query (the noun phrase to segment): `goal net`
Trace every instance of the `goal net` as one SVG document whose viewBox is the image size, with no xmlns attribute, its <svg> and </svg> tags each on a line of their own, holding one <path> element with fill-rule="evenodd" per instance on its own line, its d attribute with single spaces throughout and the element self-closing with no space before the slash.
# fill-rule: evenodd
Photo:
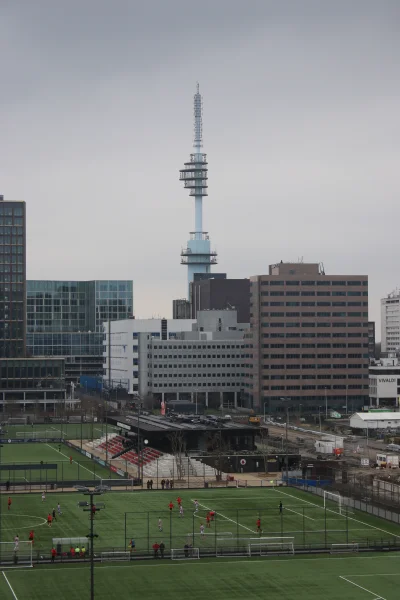
<svg viewBox="0 0 400 600">
<path fill-rule="evenodd" d="M 237 479 L 236 481 L 235 479 L 236 487 L 239 488 L 247 488 L 247 480 L 241 480 Z"/>
<path fill-rule="evenodd" d="M 26 425 L 28 422 L 28 418 L 26 417 L 9 417 L 7 420 L 7 424 L 10 425 Z"/>
<path fill-rule="evenodd" d="M 101 479 L 99 486 L 112 489 L 113 488 L 121 490 L 133 490 L 134 486 L 134 479 L 113 478 L 115 479 Z"/>
<path fill-rule="evenodd" d="M 343 505 L 343 499 L 341 495 L 337 493 L 335 493 L 329 492 L 324 490 L 323 496 L 324 504 L 324 509 L 328 509 L 331 510 L 332 503 L 335 503 L 337 506 L 337 510 L 340 515 L 342 515 Z"/>
<path fill-rule="evenodd" d="M 193 548 L 189 546 L 189 547 L 185 548 L 175 549 L 171 549 L 171 559 L 174 560 L 200 559 L 200 555 L 199 548 Z"/>
<path fill-rule="evenodd" d="M 338 553 L 359 552 L 359 544 L 354 542 L 350 542 L 352 543 L 332 544 L 331 545 L 330 553 L 333 554 Z"/>
<path fill-rule="evenodd" d="M 33 567 L 33 552 L 32 543 L 29 541 L 21 541 L 15 542 L 0 542 L 0 562 L 1 568 L 12 567 Z"/>
<path fill-rule="evenodd" d="M 118 561 L 130 561 L 131 555 L 130 551 L 111 551 L 109 552 L 101 552 L 100 559 L 101 557 L 101 562 Z"/>
<path fill-rule="evenodd" d="M 294 545 L 294 537 L 278 537 L 276 538 L 265 538 L 260 541 L 254 542 L 248 544 L 248 556 L 264 556 L 270 554 L 295 554 Z"/>
</svg>

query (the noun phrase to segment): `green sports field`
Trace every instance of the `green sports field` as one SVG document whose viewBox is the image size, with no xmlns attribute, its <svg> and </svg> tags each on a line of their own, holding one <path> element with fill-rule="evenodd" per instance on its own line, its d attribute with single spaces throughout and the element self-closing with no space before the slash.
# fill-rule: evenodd
<svg viewBox="0 0 400 600">
<path fill-rule="evenodd" d="M 252 544 L 264 543 L 265 538 L 285 538 L 300 548 L 316 548 L 329 547 L 333 544 L 386 545 L 400 545 L 400 527 L 394 524 L 360 512 L 341 515 L 335 502 L 330 502 L 325 511 L 321 498 L 290 488 L 266 488 L 228 489 L 212 490 L 107 492 L 100 499 L 106 506 L 95 518 L 94 529 L 98 537 L 95 542 L 95 552 L 99 555 L 102 550 L 127 551 L 130 538 L 135 538 L 137 555 L 150 552 L 154 542 L 164 541 L 168 555 L 171 548 L 182 549 L 186 542 L 214 555 L 222 555 L 230 549 L 244 551 Z M 78 507 L 78 501 L 87 500 L 80 492 L 58 493 L 47 493 L 46 501 L 42 503 L 41 494 L 13 494 L 11 510 L 7 510 L 7 496 L 2 494 L 2 540 L 11 542 L 18 533 L 21 540 L 27 540 L 31 527 L 35 532 L 35 556 L 49 557 L 53 537 L 69 538 L 86 536 L 90 526 L 89 514 Z M 59 501 L 63 513 L 50 529 L 46 523 L 47 513 L 56 507 Z M 200 534 L 200 526 L 206 523 L 206 515 L 209 510 L 216 511 L 216 517 L 210 528 L 205 527 L 205 536 Z M 180 518 L 176 500 L 180 494 L 185 515 Z M 256 532 L 257 517 L 261 519 L 262 533 Z M 199 501 L 199 511 L 195 513 L 193 499 Z M 175 504 L 172 512 L 167 508 L 171 501 Z M 284 508 L 280 515 L 278 506 L 281 500 Z M 158 528 L 158 521 L 162 518 L 162 532 Z"/>
<path fill-rule="evenodd" d="M 144 600 L 162 599 L 169 600 L 189 597 L 193 600 L 208 598 L 215 600 L 242 600 L 246 598 L 257 600 L 398 600 L 400 585 L 399 555 L 378 555 L 335 557 L 327 555 L 323 557 L 250 559 L 243 558 L 235 560 L 217 559 L 212 560 L 182 561 L 133 562 L 126 564 L 103 564 L 95 567 L 95 599 L 100 600 L 135 597 Z M 70 568 L 51 565 L 43 568 L 7 570 L 0 573 L 0 599 L 5 600 L 80 600 L 89 597 L 89 565 L 76 565 Z"/>
<path fill-rule="evenodd" d="M 91 481 L 99 483 L 101 479 L 118 477 L 113 472 L 90 459 L 85 457 L 79 452 L 63 444 L 45 443 L 23 443 L 19 444 L 4 444 L 1 450 L 1 465 L 28 465 L 24 470 L 0 470 L 0 482 L 10 481 L 11 485 L 15 482 L 28 484 L 34 481 L 39 481 L 45 483 L 63 481 L 74 483 L 81 481 Z M 43 469 L 37 470 L 30 469 L 29 464 L 38 465 L 43 460 Z M 57 464 L 57 470 L 45 470 L 46 463 Z M 70 464 L 71 455 L 74 461 Z"/>
<path fill-rule="evenodd" d="M 47 439 L 54 438 L 62 438 L 70 440 L 78 440 L 82 439 L 87 440 L 97 439 L 105 435 L 106 429 L 105 424 L 101 423 L 49 423 L 45 424 L 24 425 L 22 424 L 14 425 L 5 425 L 4 430 L 0 437 L 4 438 L 10 438 L 15 439 L 27 437 L 43 438 Z M 108 433 L 116 432 L 120 429 L 108 424 Z"/>
</svg>

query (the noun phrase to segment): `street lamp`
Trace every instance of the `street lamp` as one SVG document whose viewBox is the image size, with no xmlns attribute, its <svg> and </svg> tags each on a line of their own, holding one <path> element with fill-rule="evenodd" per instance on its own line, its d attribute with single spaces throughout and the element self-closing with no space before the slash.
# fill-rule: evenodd
<svg viewBox="0 0 400 600">
<path fill-rule="evenodd" d="M 325 386 L 325 416 L 327 420 L 328 417 L 328 412 L 327 395 L 327 387 Z"/>
</svg>

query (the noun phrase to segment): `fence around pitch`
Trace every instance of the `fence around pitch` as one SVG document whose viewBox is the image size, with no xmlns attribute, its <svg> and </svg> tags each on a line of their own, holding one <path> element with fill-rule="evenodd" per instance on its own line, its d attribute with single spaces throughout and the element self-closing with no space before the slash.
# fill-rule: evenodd
<svg viewBox="0 0 400 600">
<path fill-rule="evenodd" d="M 362 498 L 349 497 L 349 495 L 344 495 L 343 489 L 331 488 L 328 489 L 334 493 L 339 493 L 342 497 L 342 505 L 345 510 L 357 510 L 392 522 L 400 525 L 400 505 L 393 507 L 377 506 L 378 499 L 383 497 L 378 494 L 373 495 L 374 490 L 371 485 L 366 488 L 357 488 L 357 495 Z M 323 497 L 324 493 L 328 488 L 324 488 L 305 485 L 297 485 L 292 486 L 311 493 L 318 496 Z M 351 489 L 347 489 L 347 494 L 351 493 Z"/>
</svg>

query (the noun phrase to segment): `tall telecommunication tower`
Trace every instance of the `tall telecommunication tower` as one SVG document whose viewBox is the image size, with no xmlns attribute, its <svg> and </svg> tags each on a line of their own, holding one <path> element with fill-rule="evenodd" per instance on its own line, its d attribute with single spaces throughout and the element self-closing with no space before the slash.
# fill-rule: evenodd
<svg viewBox="0 0 400 600">
<path fill-rule="evenodd" d="M 187 265 L 188 269 L 187 275 L 188 283 L 188 298 L 189 300 L 190 282 L 193 281 L 195 273 L 210 273 L 211 265 L 217 264 L 217 253 L 211 250 L 210 241 L 208 232 L 203 231 L 202 216 L 202 209 L 203 197 L 208 195 L 208 170 L 207 156 L 202 151 L 203 142 L 202 135 L 202 97 L 199 92 L 199 84 L 197 84 L 197 90 L 194 96 L 194 153 L 190 155 L 190 162 L 184 163 L 184 168 L 180 170 L 180 178 L 184 183 L 184 187 L 190 190 L 190 196 L 195 198 L 195 222 L 194 231 L 190 233 L 190 238 L 187 243 L 187 247 L 182 250 L 181 255 L 181 264 Z"/>
</svg>

